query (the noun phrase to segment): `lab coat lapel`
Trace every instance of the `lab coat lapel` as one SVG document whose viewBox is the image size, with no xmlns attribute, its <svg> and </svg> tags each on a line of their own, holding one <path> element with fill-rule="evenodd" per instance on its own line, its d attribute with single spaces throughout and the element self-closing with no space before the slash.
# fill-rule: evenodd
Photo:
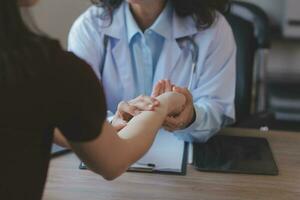
<svg viewBox="0 0 300 200">
<path fill-rule="evenodd" d="M 114 17 L 112 23 L 108 26 L 102 26 L 102 33 L 109 36 L 113 38 L 114 42 L 112 49 L 112 55 L 113 63 L 118 71 L 121 82 L 123 89 L 123 96 L 124 100 L 132 98 L 135 96 L 134 91 L 135 83 L 134 83 L 132 63 L 130 53 L 130 51 L 126 37 L 126 30 L 124 18 L 125 7 L 125 3 L 122 3 L 120 7 L 115 11 Z M 115 80 L 110 80 L 113 81 Z"/>
<path fill-rule="evenodd" d="M 134 91 L 131 89 L 135 87 L 135 85 L 133 75 L 133 71 L 131 58 L 130 51 L 127 40 L 124 38 L 120 40 L 119 40 L 116 45 L 112 51 L 112 56 L 120 75 L 121 83 L 119 83 L 123 85 L 123 89 L 127 91 L 123 94 L 127 97 L 134 97 L 134 93 L 129 91 Z"/>
<path fill-rule="evenodd" d="M 195 22 L 192 17 L 181 17 L 177 15 L 175 11 L 173 12 L 172 23 L 172 34 L 171 38 L 167 38 L 165 41 L 164 48 L 163 48 L 161 56 L 158 62 L 154 79 L 154 84 L 156 84 L 159 80 L 164 79 L 170 79 L 171 75 L 174 71 L 176 66 L 180 63 L 182 62 L 179 61 L 185 58 L 179 59 L 182 57 L 183 51 L 179 44 L 177 40 L 186 37 L 191 36 L 197 33 L 198 31 L 196 27 Z"/>
</svg>

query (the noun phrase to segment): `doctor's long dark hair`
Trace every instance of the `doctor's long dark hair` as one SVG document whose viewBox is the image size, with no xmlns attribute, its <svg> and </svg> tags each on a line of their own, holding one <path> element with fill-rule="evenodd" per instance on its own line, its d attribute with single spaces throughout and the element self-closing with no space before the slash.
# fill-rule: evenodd
<svg viewBox="0 0 300 200">
<path fill-rule="evenodd" d="M 227 6 L 229 0 L 168 0 L 171 1 L 173 5 L 178 16 L 183 17 L 189 16 L 193 16 L 196 22 L 198 28 L 200 28 L 204 29 L 209 27 L 214 23 L 216 16 L 216 12 L 214 11 L 218 11 L 222 12 L 226 10 Z M 112 12 L 121 5 L 124 0 L 92 0 L 92 3 L 104 8 L 106 12 L 105 11 L 101 17 L 105 18 L 108 17 L 112 20 Z"/>
<path fill-rule="evenodd" d="M 30 74 L 28 66 L 38 62 L 45 63 L 45 59 L 47 58 L 47 54 L 45 48 L 45 41 L 48 41 L 48 38 L 35 33 L 28 28 L 26 24 L 23 20 L 20 9 L 18 5 L 18 0 L 1 0 L 0 3 L 0 85 L 8 81 L 17 81 L 18 75 L 26 73 Z"/>
</svg>

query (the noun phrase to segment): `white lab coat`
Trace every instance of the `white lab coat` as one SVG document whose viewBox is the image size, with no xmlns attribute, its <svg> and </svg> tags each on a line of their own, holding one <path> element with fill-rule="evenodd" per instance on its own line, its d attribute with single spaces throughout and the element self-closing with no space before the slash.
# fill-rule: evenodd
<svg viewBox="0 0 300 200">
<path fill-rule="evenodd" d="M 196 113 L 196 120 L 191 126 L 184 130 L 176 132 L 177 136 L 186 140 L 192 140 L 205 141 L 218 131 L 226 121 L 233 121 L 235 117 L 234 102 L 235 91 L 236 61 L 236 48 L 235 43 L 231 29 L 224 17 L 218 13 L 216 22 L 209 28 L 205 30 L 197 30 L 194 20 L 190 17 L 182 18 L 173 13 L 173 23 L 172 38 L 165 40 L 163 50 L 156 67 L 153 87 L 160 79 L 168 79 L 177 86 L 184 87 L 188 87 L 191 73 L 192 63 L 192 57 L 190 49 L 186 43 L 186 41 L 178 42 L 179 38 L 189 36 L 193 37 L 199 49 L 196 74 L 194 74 L 194 79 L 191 91 L 194 101 Z M 69 50 L 89 63 L 92 67 L 97 75 L 101 79 L 105 91 L 108 108 L 111 113 L 115 112 L 119 102 L 123 100 L 130 100 L 136 97 L 136 89 L 133 74 L 132 62 L 126 34 L 126 29 L 124 21 L 124 2 L 114 13 L 112 24 L 99 18 L 102 9 L 94 6 L 90 8 L 82 15 L 77 19 L 72 28 L 69 37 Z M 103 35 L 107 35 L 110 39 L 108 43 L 105 61 L 103 59 L 104 50 L 103 39 Z M 103 73 L 100 75 L 100 67 L 104 61 Z"/>
</svg>

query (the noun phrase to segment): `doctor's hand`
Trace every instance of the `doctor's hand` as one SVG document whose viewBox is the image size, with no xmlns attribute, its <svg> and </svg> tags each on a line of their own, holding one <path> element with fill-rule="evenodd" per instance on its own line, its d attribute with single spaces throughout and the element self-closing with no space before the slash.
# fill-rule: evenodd
<svg viewBox="0 0 300 200">
<path fill-rule="evenodd" d="M 174 87 L 174 86 L 171 82 L 170 80 L 160 80 L 155 86 L 153 89 L 151 97 L 156 97 L 164 93 L 168 92 L 172 92 Z"/>
<path fill-rule="evenodd" d="M 187 88 L 182 88 L 174 86 L 172 91 L 183 94 L 186 98 L 186 103 L 182 112 L 176 115 L 170 116 L 167 117 L 164 123 L 164 128 L 167 130 L 172 132 L 178 130 L 184 129 L 190 126 L 195 120 L 196 116 L 193 100 L 192 94 L 190 92 Z"/>
<path fill-rule="evenodd" d="M 127 102 L 123 101 L 118 104 L 117 110 L 113 118 L 112 122 L 112 126 L 118 131 L 119 131 L 124 128 L 131 119 L 135 116 L 139 114 L 143 111 L 151 111 L 155 109 L 156 107 L 160 105 L 160 102 L 155 98 L 141 95 L 136 98 L 131 100 Z"/>
<path fill-rule="evenodd" d="M 172 91 L 177 92 L 183 94 L 186 98 L 186 102 L 182 111 L 178 113 L 174 113 L 168 116 L 165 121 L 163 125 L 165 129 L 172 132 L 178 130 L 184 129 L 191 125 L 195 120 L 196 116 L 195 110 L 194 108 L 193 99 L 192 95 L 188 89 L 184 88 L 177 87 L 171 84 L 171 82 L 167 80 L 163 80 L 158 82 L 153 91 L 152 96 L 155 97 L 165 92 Z"/>
</svg>

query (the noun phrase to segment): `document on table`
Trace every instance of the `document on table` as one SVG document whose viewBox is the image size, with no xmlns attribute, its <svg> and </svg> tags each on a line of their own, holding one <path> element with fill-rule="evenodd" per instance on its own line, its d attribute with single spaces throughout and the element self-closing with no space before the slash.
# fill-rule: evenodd
<svg viewBox="0 0 300 200">
<path fill-rule="evenodd" d="M 178 139 L 174 134 L 168 133 L 164 131 L 160 131 L 155 140 L 154 143 L 148 152 L 138 161 L 129 168 L 129 171 L 139 171 L 164 173 L 168 173 L 185 174 L 185 172 L 187 161 L 187 153 L 188 149 L 187 146 L 188 144 L 183 141 Z"/>
</svg>

